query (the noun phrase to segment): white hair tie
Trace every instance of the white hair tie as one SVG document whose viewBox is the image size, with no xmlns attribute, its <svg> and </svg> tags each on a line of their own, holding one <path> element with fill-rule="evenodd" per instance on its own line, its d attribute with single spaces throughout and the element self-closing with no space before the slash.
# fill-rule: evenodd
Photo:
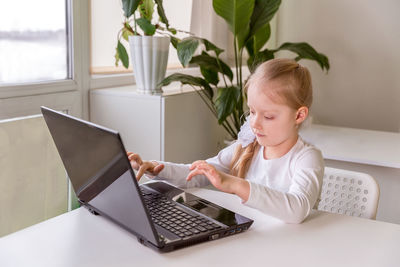
<svg viewBox="0 0 400 267">
<path fill-rule="evenodd" d="M 240 145 L 241 143 L 242 148 L 245 148 L 255 140 L 255 136 L 250 126 L 249 119 L 250 116 L 249 115 L 246 119 L 245 123 L 242 125 L 238 134 L 238 139 L 237 141 Z"/>
</svg>

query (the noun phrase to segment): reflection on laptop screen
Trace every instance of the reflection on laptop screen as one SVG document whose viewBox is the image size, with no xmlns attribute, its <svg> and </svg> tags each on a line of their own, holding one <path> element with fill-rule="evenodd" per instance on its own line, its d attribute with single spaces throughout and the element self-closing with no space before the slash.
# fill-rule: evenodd
<svg viewBox="0 0 400 267">
<path fill-rule="evenodd" d="M 120 160 L 127 155 L 122 153 L 119 140 L 106 132 L 86 124 L 83 124 L 76 121 L 49 113 L 46 117 L 46 122 L 51 126 L 49 128 L 53 136 L 57 136 L 55 142 L 65 167 L 70 178 L 76 193 L 81 200 L 88 201 L 94 197 L 94 191 L 89 189 L 96 181 L 96 187 L 103 187 L 99 190 L 95 191 L 99 192 L 128 170 L 129 166 L 125 164 L 125 160 Z M 113 177 L 116 179 L 105 179 L 108 177 Z M 91 194 L 86 190 L 93 191 Z M 91 128 L 88 132 L 87 126 Z"/>
</svg>

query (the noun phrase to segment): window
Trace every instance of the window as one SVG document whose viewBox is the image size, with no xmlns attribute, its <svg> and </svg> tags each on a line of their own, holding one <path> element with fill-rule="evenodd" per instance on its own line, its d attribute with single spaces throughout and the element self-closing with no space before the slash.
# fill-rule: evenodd
<svg viewBox="0 0 400 267">
<path fill-rule="evenodd" d="M 71 79 L 72 77 L 70 52 L 71 37 L 69 34 L 69 0 L 39 0 L 35 1 L 27 0 L 20 0 L 18 1 L 5 1 L 1 4 L 0 13 L 0 83 L 5 84 L 25 83 Z"/>
<path fill-rule="evenodd" d="M 40 106 L 44 105 L 57 110 L 66 110 L 73 115 L 88 118 L 87 92 L 89 87 L 89 64 L 88 17 L 89 9 L 88 0 L 40 0 L 36 1 L 22 0 L 20 1 L 0 1 L 0 111 L 0 120 L 40 114 Z"/>
</svg>

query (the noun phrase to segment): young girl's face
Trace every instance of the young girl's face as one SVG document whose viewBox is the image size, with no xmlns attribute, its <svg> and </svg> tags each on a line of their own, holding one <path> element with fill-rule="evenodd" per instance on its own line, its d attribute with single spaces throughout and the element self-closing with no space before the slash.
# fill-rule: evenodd
<svg viewBox="0 0 400 267">
<path fill-rule="evenodd" d="M 265 147 L 273 147 L 284 146 L 288 144 L 292 144 L 297 141 L 298 132 L 297 127 L 299 123 L 298 116 L 298 111 L 290 107 L 284 103 L 277 103 L 277 101 L 273 101 L 266 92 L 275 88 L 284 85 L 278 80 L 273 80 L 266 83 L 256 82 L 250 85 L 248 89 L 248 104 L 250 111 L 250 125 L 256 137 L 259 144 Z"/>
</svg>

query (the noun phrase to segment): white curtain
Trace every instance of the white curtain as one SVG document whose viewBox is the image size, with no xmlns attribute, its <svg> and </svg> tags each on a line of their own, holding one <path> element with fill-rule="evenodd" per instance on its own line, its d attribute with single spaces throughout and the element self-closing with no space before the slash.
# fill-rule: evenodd
<svg viewBox="0 0 400 267">
<path fill-rule="evenodd" d="M 207 39 L 212 42 L 217 46 L 226 51 L 220 56 L 224 59 L 234 59 L 233 40 L 233 36 L 229 30 L 226 22 L 220 17 L 216 14 L 213 8 L 212 4 L 212 0 L 193 0 L 192 7 L 192 12 L 190 30 L 193 33 L 197 36 Z"/>
</svg>

